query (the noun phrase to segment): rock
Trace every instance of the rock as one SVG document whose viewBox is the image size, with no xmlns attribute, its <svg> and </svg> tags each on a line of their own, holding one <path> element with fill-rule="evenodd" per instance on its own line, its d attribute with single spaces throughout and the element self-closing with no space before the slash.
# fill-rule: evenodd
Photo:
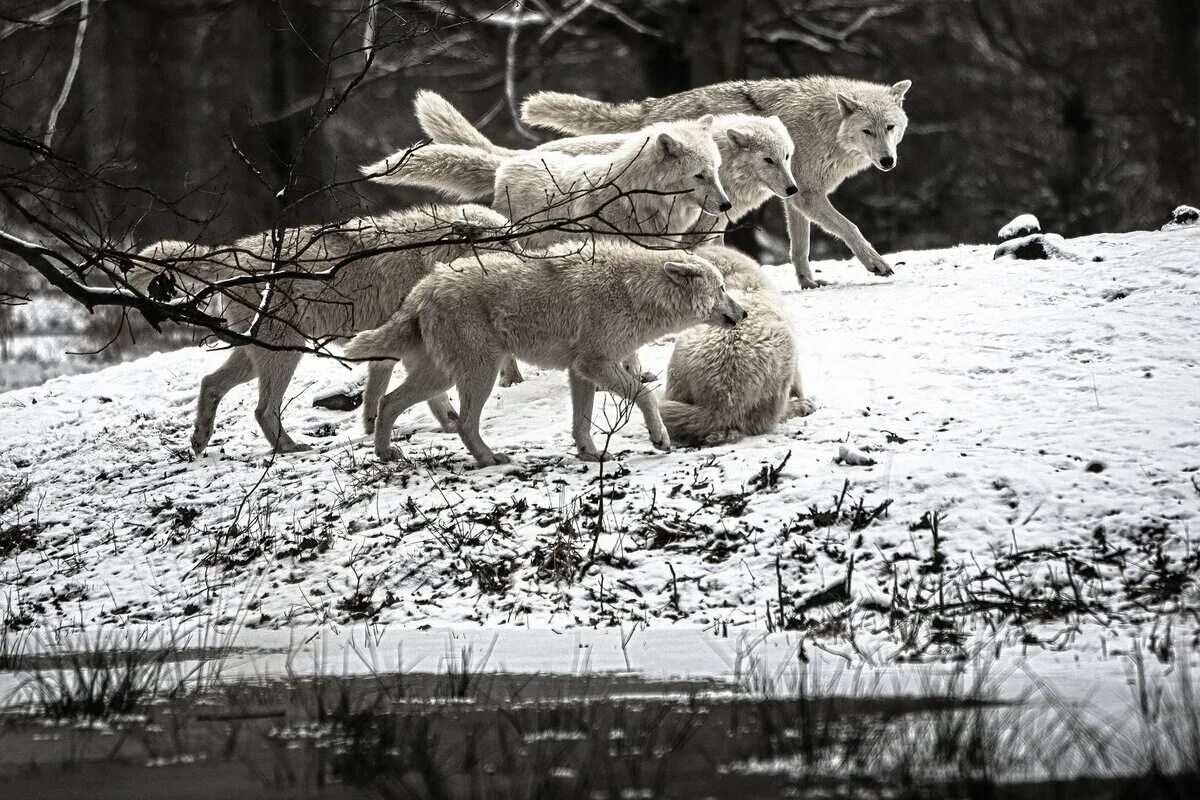
<svg viewBox="0 0 1200 800">
<path fill-rule="evenodd" d="M 352 392 L 344 390 L 335 390 L 315 396 L 312 402 L 313 407 L 323 408 L 340 411 L 351 411 L 359 407 L 364 399 L 362 391 Z"/>
<path fill-rule="evenodd" d="M 1016 238 L 1042 232 L 1039 221 L 1033 214 L 1020 214 L 999 230 L 998 237 L 1001 241 L 1007 241 Z"/>
<path fill-rule="evenodd" d="M 994 252 L 993 258 L 997 259 L 1007 255 L 1020 260 L 1043 260 L 1053 258 L 1065 258 L 1078 261 L 1078 258 L 1061 247 L 1062 237 L 1052 234 L 1034 234 L 1027 236 L 1010 240 L 999 245 Z"/>
<path fill-rule="evenodd" d="M 843 444 L 839 446 L 839 453 L 834 462 L 850 466 L 871 466 L 877 464 L 874 459 L 862 451 L 848 445 Z"/>
<path fill-rule="evenodd" d="M 1172 212 L 1171 219 L 1161 228 L 1165 230 L 1176 227 L 1195 225 L 1200 219 L 1200 209 L 1186 205 L 1180 205 Z"/>
</svg>

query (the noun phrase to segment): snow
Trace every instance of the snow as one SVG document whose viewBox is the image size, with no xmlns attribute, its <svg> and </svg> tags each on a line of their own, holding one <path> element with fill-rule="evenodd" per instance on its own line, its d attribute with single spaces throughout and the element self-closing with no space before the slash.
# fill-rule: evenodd
<svg viewBox="0 0 1200 800">
<path fill-rule="evenodd" d="M 998 231 L 998 237 L 1001 241 L 1005 241 L 1035 233 L 1039 233 L 1041 229 L 1040 223 L 1036 216 L 1026 213 L 1017 216 Z"/>
<path fill-rule="evenodd" d="M 801 293 L 789 267 L 769 267 L 798 331 L 805 386 L 819 406 L 812 416 L 783 423 L 775 433 L 716 448 L 656 453 L 638 419 L 613 437 L 597 561 L 579 579 L 558 582 L 564 537 L 586 558 L 596 509 L 598 467 L 572 457 L 566 376 L 525 367 L 526 383 L 496 391 L 484 414 L 484 438 L 514 457 L 512 465 L 476 470 L 457 437 L 441 433 L 423 406 L 402 416 L 395 435 L 412 464 L 380 466 L 356 414 L 311 407 L 314 394 L 360 376 L 328 360 L 306 359 L 291 386 L 284 424 L 316 450 L 272 459 L 253 419 L 254 384 L 236 389 L 223 402 L 210 454 L 193 462 L 185 456 L 199 381 L 225 354 L 187 349 L 0 395 L 0 461 L 29 478 L 32 491 L 0 523 L 36 523 L 40 546 L 0 556 L 0 584 L 10 624 L 45 627 L 208 618 L 243 623 L 248 632 L 369 618 L 391 629 L 563 629 L 613 626 L 758 632 L 778 622 L 781 593 L 788 621 L 844 652 L 916 656 L 936 650 L 931 626 L 922 628 L 931 645 L 917 649 L 881 605 L 935 606 L 965 641 L 997 636 L 1011 643 L 1054 642 L 1095 652 L 1196 609 L 1196 554 L 1189 540 L 1200 511 L 1200 349 L 1200 227 L 1071 239 L 1064 247 L 1104 259 L 993 260 L 990 245 L 893 254 L 897 276 L 878 280 L 849 260 L 816 265 L 833 286 Z M 1033 604 L 1021 613 L 955 615 L 945 609 L 1003 597 L 997 575 Z M 872 454 L 873 467 L 835 463 L 845 443 Z M 664 375 L 670 342 L 643 351 L 645 367 Z M 866 513 L 891 503 L 857 531 L 845 516 L 859 500 Z M 1079 592 L 1086 613 L 1052 610 Z M 818 524 L 843 494 L 842 515 Z M 848 599 L 831 593 L 845 583 L 852 562 Z"/>
</svg>

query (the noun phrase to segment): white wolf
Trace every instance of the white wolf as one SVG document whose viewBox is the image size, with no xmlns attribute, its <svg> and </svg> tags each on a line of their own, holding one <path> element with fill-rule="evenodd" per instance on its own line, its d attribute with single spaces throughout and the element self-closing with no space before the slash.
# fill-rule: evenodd
<svg viewBox="0 0 1200 800">
<path fill-rule="evenodd" d="M 745 312 L 725 291 L 721 275 L 708 261 L 685 252 L 649 250 L 624 243 L 599 243 L 593 249 L 564 244 L 528 258 L 497 254 L 440 266 L 411 291 L 400 312 L 380 328 L 359 334 L 345 346 L 352 357 L 402 359 L 409 369 L 404 383 L 381 400 L 375 434 L 375 453 L 384 461 L 400 455 L 390 444 L 390 428 L 399 414 L 408 407 L 457 386 L 460 403 L 458 430 L 463 442 L 481 466 L 507 463 L 508 457 L 491 450 L 478 434 L 481 412 L 506 353 L 544 367 L 568 370 L 573 408 L 572 436 L 579 456 L 587 461 L 602 458 L 591 436 L 591 415 L 596 388 L 612 392 L 640 409 L 655 448 L 670 450 L 670 437 L 661 420 L 653 393 L 621 364 L 641 346 L 661 336 L 704 322 L 733 325 L 745 318 Z"/>
<path fill-rule="evenodd" d="M 689 329 L 678 337 L 668 367 L 665 396 L 660 405 L 661 416 L 674 442 L 708 446 L 736 441 L 743 436 L 768 433 L 783 419 L 813 413 L 813 402 L 804 396 L 797 361 L 797 347 L 792 329 L 777 292 L 751 258 L 726 246 L 710 245 L 695 251 L 723 272 L 729 295 L 747 311 L 747 320 L 732 328 L 704 325 Z"/>
<path fill-rule="evenodd" d="M 800 192 L 785 203 L 793 264 L 801 287 L 818 287 L 809 263 L 810 220 L 844 241 L 870 272 L 886 277 L 893 271 L 856 226 L 833 206 L 828 197 L 845 179 L 873 165 L 886 172 L 897 164 L 897 149 L 908 124 L 902 103 L 912 81 L 904 80 L 890 86 L 835 77 L 813 76 L 801 78 L 727 82 L 694 89 L 665 97 L 625 103 L 605 103 L 570 94 L 544 92 L 532 95 L 523 104 L 522 115 L 526 122 L 573 134 L 611 133 L 638 129 L 652 123 L 734 112 L 780 116 L 797 147 L 791 167 Z"/>
<path fill-rule="evenodd" d="M 600 234 L 646 239 L 660 246 L 678 246 L 680 236 L 693 229 L 703 213 L 714 217 L 732 207 L 719 179 L 720 154 L 711 137 L 712 116 L 705 115 L 697 119 L 654 125 L 610 152 L 573 154 L 545 151 L 524 151 L 508 156 L 469 145 L 427 145 L 406 149 L 362 169 L 365 174 L 378 182 L 432 188 L 463 199 L 493 194 L 493 208 L 532 233 L 521 239 L 522 246 L 535 248 L 566 240 Z M 494 175 L 493 185 L 485 190 L 487 173 Z"/>
<path fill-rule="evenodd" d="M 409 290 L 439 262 L 449 262 L 473 249 L 471 239 L 485 232 L 503 233 L 509 221 L 484 206 L 424 206 L 374 217 L 354 219 L 340 225 L 310 226 L 285 231 L 279 254 L 286 269 L 313 272 L 335 270 L 332 279 L 289 279 L 276 282 L 257 337 L 266 344 L 285 347 L 328 343 L 382 324 L 398 310 Z M 311 446 L 294 440 L 282 427 L 281 412 L 284 394 L 302 353 L 247 345 L 234 347 L 223 365 L 202 379 L 192 440 L 193 451 L 201 454 L 211 438 L 218 403 L 232 388 L 257 376 L 259 395 L 255 416 L 266 438 L 276 452 L 305 451 Z M 269 232 L 244 237 L 229 248 L 205 248 L 183 242 L 163 241 L 142 250 L 142 258 L 172 262 L 170 268 L 148 261 L 136 265 L 126 277 L 131 286 L 144 290 L 157 279 L 161 287 L 173 282 L 190 293 L 217 280 L 271 270 L 274 248 Z M 247 330 L 260 308 L 262 285 L 229 289 L 223 314 L 230 329 Z M 395 362 L 370 363 L 363 404 L 364 427 L 372 433 L 378 400 L 386 390 Z M 429 398 L 430 409 L 446 431 L 455 430 L 455 414 L 445 394 Z M 392 249 L 425 242 L 434 244 L 414 249 Z M 356 259 L 355 254 L 368 251 L 374 254 Z"/>
<path fill-rule="evenodd" d="M 767 117 L 744 114 L 721 114 L 714 117 L 711 132 L 721 157 L 719 177 L 732 205 L 717 225 L 703 225 L 705 232 L 723 230 L 727 224 L 736 222 L 765 203 L 772 195 L 786 199 L 799 191 L 791 173 L 791 160 L 794 147 L 790 136 L 778 116 Z M 424 132 L 434 144 L 453 145 L 488 151 L 502 158 L 514 157 L 523 151 L 498 146 L 480 132 L 445 98 L 434 92 L 424 90 L 418 93 L 414 104 L 417 117 Z M 460 160 L 454 177 L 459 181 L 455 195 L 471 201 L 490 195 L 497 162 L 476 156 Z M 630 133 L 570 137 L 547 142 L 535 148 L 533 152 L 561 152 L 574 155 L 612 153 L 628 140 Z"/>
</svg>

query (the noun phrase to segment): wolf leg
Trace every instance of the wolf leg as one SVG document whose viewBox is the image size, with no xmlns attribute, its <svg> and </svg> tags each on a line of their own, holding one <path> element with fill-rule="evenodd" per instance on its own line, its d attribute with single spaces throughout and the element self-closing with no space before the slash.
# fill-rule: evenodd
<svg viewBox="0 0 1200 800">
<path fill-rule="evenodd" d="M 508 456 L 495 452 L 482 440 L 479 429 L 483 407 L 495 384 L 496 370 L 493 361 L 493 366 L 480 365 L 456 381 L 460 403 L 458 426 L 459 435 L 480 466 L 488 466 L 509 463 Z"/>
<path fill-rule="evenodd" d="M 402 384 L 380 400 L 374 434 L 374 444 L 377 457 L 384 461 L 393 460 L 399 457 L 399 451 L 391 446 L 391 430 L 398 416 L 405 410 L 415 404 L 442 395 L 449 389 L 453 382 L 424 352 L 406 358 L 407 374 Z"/>
<path fill-rule="evenodd" d="M 201 382 L 197 405 L 197 411 L 192 438 L 192 450 L 198 455 L 205 449 L 212 436 L 216 411 L 221 400 L 234 387 L 251 379 L 254 375 L 254 367 L 248 351 L 244 348 L 235 348 L 221 366 L 203 378 Z"/>
<path fill-rule="evenodd" d="M 814 278 L 809 261 L 810 243 L 810 221 L 801 209 L 793 202 L 785 202 L 787 229 L 789 234 L 791 259 L 800 285 L 802 289 L 815 288 L 826 283 Z"/>
<path fill-rule="evenodd" d="M 579 459 L 590 461 L 602 461 L 604 456 L 596 448 L 591 433 L 594 398 L 596 389 L 595 384 L 571 368 L 568 372 L 573 412 L 572 429 L 573 438 Z"/>
<path fill-rule="evenodd" d="M 832 234 L 843 240 L 868 271 L 881 276 L 890 276 L 894 271 L 865 238 L 858 227 L 835 208 L 825 193 L 820 191 L 810 192 L 806 191 L 799 194 L 793 203 L 799 203 L 803 214 Z"/>
<path fill-rule="evenodd" d="M 283 428 L 281 418 L 283 397 L 302 355 L 297 352 L 275 351 L 259 351 L 251 355 L 258 375 L 259 395 L 255 416 L 264 434 L 276 453 L 303 452 L 311 449 L 311 445 L 295 442 Z"/>
<path fill-rule="evenodd" d="M 624 400 L 634 403 L 642 413 L 653 447 L 668 453 L 671 448 L 670 437 L 660 415 L 656 398 L 651 390 L 645 387 L 619 363 L 606 359 L 582 359 L 574 366 L 580 374 L 590 380 L 601 389 L 614 393 Z"/>
<path fill-rule="evenodd" d="M 368 364 L 368 375 L 363 397 L 363 425 L 366 433 L 370 434 L 374 432 L 380 399 L 385 395 L 396 361 L 386 360 L 384 361 L 373 361 Z"/>
</svg>

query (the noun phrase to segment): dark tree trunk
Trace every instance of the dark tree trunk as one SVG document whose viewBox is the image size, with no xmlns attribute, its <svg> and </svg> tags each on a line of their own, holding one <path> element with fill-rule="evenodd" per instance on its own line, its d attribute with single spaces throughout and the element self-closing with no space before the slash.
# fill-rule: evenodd
<svg viewBox="0 0 1200 800">
<path fill-rule="evenodd" d="M 1159 95 L 1160 122 L 1157 126 L 1159 171 L 1164 193 L 1175 199 L 1170 202 L 1195 204 L 1200 202 L 1200 8 L 1194 0 L 1158 0 L 1159 20 L 1163 36 L 1163 46 L 1159 50 L 1159 79 L 1156 85 L 1146 89 Z"/>
</svg>

